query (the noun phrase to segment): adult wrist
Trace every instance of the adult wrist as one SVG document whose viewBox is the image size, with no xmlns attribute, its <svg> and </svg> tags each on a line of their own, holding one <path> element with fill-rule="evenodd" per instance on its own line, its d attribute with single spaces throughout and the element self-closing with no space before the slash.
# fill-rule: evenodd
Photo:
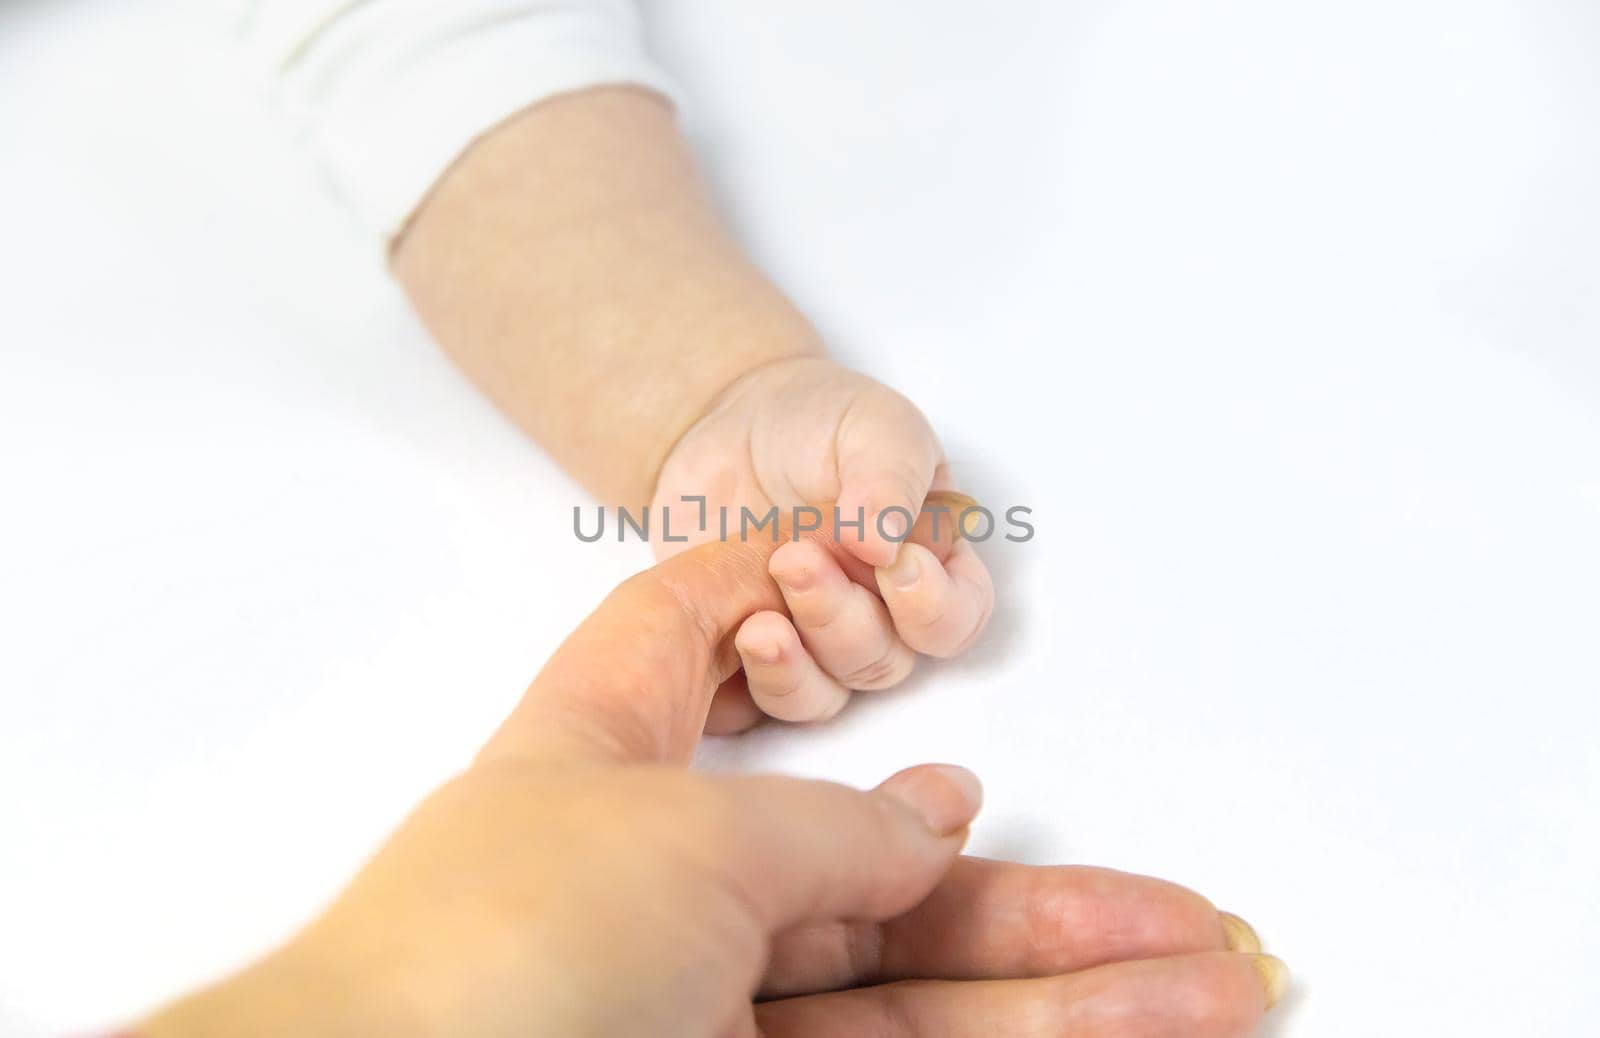
<svg viewBox="0 0 1600 1038">
<path fill-rule="evenodd" d="M 330 957 L 318 955 L 297 941 L 226 979 L 194 993 L 152 1014 L 128 1031 L 135 1038 L 231 1038 L 237 1036 L 295 1035 L 299 1038 L 350 1038 L 379 1033 L 393 1035 L 427 1033 L 423 1013 L 405 991 L 381 983 L 368 968 L 351 970 Z"/>
</svg>

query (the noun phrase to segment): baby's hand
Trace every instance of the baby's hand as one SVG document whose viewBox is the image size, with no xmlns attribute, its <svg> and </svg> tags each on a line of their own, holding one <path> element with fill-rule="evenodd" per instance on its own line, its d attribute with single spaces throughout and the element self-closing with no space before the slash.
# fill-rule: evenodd
<svg viewBox="0 0 1600 1038">
<path fill-rule="evenodd" d="M 735 637 L 748 685 L 748 697 L 724 687 L 707 721 L 708 732 L 738 731 L 764 714 L 788 721 L 815 721 L 837 714 L 854 690 L 876 690 L 895 685 L 911 673 L 917 653 L 949 658 L 969 648 L 987 622 L 994 600 L 991 577 L 969 542 L 951 536 L 956 514 L 923 515 L 922 522 L 937 522 L 938 554 L 919 543 L 900 543 L 906 516 L 918 517 L 929 492 L 952 490 L 942 449 L 922 413 L 901 394 L 823 358 L 798 358 L 764 366 L 739 379 L 673 448 L 661 470 L 652 511 L 669 513 L 671 530 L 690 535 L 687 543 L 654 542 L 659 558 L 720 535 L 719 509 L 726 509 L 728 537 L 738 537 L 742 507 L 759 519 L 775 506 L 787 516 L 796 506 L 836 501 L 842 521 L 838 541 L 829 546 L 805 539 L 786 544 L 772 555 L 769 570 L 781 589 L 790 615 L 768 610 L 748 618 Z M 832 515 L 822 517 L 823 530 L 833 531 Z"/>
</svg>

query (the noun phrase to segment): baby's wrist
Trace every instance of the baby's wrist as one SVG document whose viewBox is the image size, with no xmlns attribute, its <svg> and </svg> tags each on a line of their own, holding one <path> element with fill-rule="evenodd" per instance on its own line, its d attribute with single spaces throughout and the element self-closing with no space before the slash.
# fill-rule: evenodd
<svg viewBox="0 0 1600 1038">
<path fill-rule="evenodd" d="M 695 396 L 698 402 L 685 410 L 685 419 L 673 427 L 670 435 L 657 437 L 651 451 L 651 501 L 658 496 L 663 477 L 679 448 L 694 430 L 720 413 L 735 406 L 751 394 L 764 392 L 814 365 L 835 365 L 825 352 L 819 339 L 806 324 L 803 329 L 772 337 L 770 352 L 766 355 L 752 355 L 747 365 L 736 371 L 721 370 L 716 379 L 708 379 Z"/>
</svg>

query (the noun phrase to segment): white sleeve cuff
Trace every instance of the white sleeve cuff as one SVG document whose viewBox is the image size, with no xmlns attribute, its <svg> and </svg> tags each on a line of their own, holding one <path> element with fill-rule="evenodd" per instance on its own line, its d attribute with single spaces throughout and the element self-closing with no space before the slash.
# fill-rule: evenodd
<svg viewBox="0 0 1600 1038">
<path fill-rule="evenodd" d="M 388 238 L 398 231 L 426 193 L 473 139 L 529 105 L 553 95 L 604 84 L 633 84 L 675 97 L 669 81 L 643 51 L 636 10 L 625 0 L 260 0 L 251 32 L 277 65 L 290 113 L 331 176 L 335 189 L 369 227 Z"/>
</svg>

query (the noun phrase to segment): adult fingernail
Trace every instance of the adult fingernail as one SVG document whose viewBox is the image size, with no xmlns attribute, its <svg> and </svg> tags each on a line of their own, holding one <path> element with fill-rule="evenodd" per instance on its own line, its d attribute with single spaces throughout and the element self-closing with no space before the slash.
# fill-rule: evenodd
<svg viewBox="0 0 1600 1038">
<path fill-rule="evenodd" d="M 1225 911 L 1219 913 L 1227 949 L 1234 952 L 1257 953 L 1261 952 L 1261 944 L 1258 936 L 1252 927 L 1241 917 Z"/>
<path fill-rule="evenodd" d="M 968 495 L 955 491 L 941 491 L 929 492 L 924 505 L 924 509 L 936 509 L 946 511 L 950 525 L 941 524 L 941 529 L 953 529 L 956 536 L 967 536 L 967 532 L 963 527 L 962 516 L 970 510 L 978 507 L 978 502 Z"/>
<path fill-rule="evenodd" d="M 918 557 L 919 553 L 907 545 L 901 549 L 894 562 L 887 569 L 888 578 L 895 587 L 902 591 L 909 590 L 916 585 L 921 575 L 921 564 Z"/>
<path fill-rule="evenodd" d="M 1248 956 L 1258 975 L 1264 990 L 1266 1008 L 1270 1009 L 1278 1003 L 1286 991 L 1289 983 L 1289 974 L 1286 964 L 1275 956 L 1263 954 L 1252 954 Z"/>
<path fill-rule="evenodd" d="M 911 809 L 934 835 L 943 838 L 963 831 L 977 814 L 982 802 L 982 787 L 977 777 L 965 768 L 941 764 L 922 766 L 898 773 L 880 786 L 879 791 Z"/>
</svg>

